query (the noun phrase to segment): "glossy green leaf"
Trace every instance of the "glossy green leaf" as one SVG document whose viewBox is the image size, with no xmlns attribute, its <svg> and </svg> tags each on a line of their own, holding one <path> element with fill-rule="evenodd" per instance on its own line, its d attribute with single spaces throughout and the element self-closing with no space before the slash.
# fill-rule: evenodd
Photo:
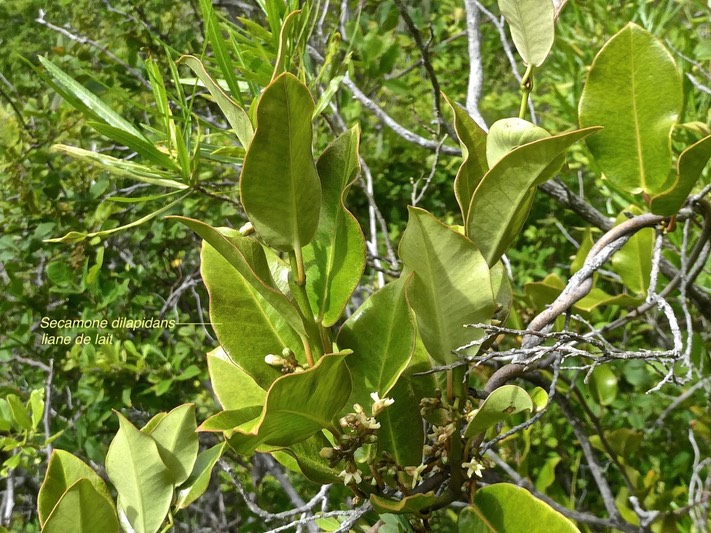
<svg viewBox="0 0 711 533">
<path fill-rule="evenodd" d="M 23 403 L 17 395 L 13 394 L 6 395 L 6 398 L 12 415 L 12 419 L 17 429 L 24 430 L 31 430 L 33 426 L 31 418 L 26 406 Z"/>
<path fill-rule="evenodd" d="M 349 190 L 359 173 L 359 130 L 357 126 L 343 134 L 328 146 L 317 162 L 317 169 L 321 181 L 322 197 L 318 227 L 313 240 L 302 250 L 306 273 L 306 288 L 314 316 L 327 328 L 337 322 L 359 282 L 365 267 L 365 239 L 357 219 L 345 207 L 344 202 Z"/>
<path fill-rule="evenodd" d="M 378 452 L 388 452 L 399 466 L 418 466 L 422 460 L 422 444 L 424 440 L 423 423 L 420 413 L 419 400 L 413 391 L 412 380 L 417 379 L 407 375 L 402 375 L 388 396 L 393 399 L 394 403 L 386 408 L 378 415 L 377 420 L 381 425 L 378 431 Z"/>
<path fill-rule="evenodd" d="M 265 362 L 264 357 L 269 354 L 280 355 L 285 347 L 290 348 L 301 362 L 305 362 L 301 340 L 298 335 L 271 301 L 291 313 L 297 313 L 290 301 L 273 287 L 269 267 L 262 248 L 255 240 L 240 236 L 233 229 L 223 241 L 213 240 L 226 253 L 231 255 L 233 262 L 229 262 L 208 243 L 203 246 L 201 272 L 210 296 L 210 312 L 211 322 L 219 340 L 228 357 L 242 368 L 261 387 L 266 390 L 273 381 L 281 375 L 281 371 Z M 249 278 L 232 268 L 236 263 Z M 300 321 L 298 314 L 294 319 Z"/>
<path fill-rule="evenodd" d="M 103 102 L 95 95 L 53 63 L 43 56 L 38 56 L 40 63 L 45 67 L 51 78 L 38 71 L 63 98 L 74 107 L 78 109 L 87 116 L 113 127 L 124 132 L 132 137 L 145 140 L 142 133 L 137 128 L 122 117 Z"/>
<path fill-rule="evenodd" d="M 72 484 L 62 496 L 44 524 L 41 533 L 94 533 L 100 531 L 104 533 L 119 533 L 119 523 L 114 506 L 106 497 L 97 491 L 93 483 L 89 479 L 83 478 Z"/>
<path fill-rule="evenodd" d="M 587 144 L 608 179 L 617 187 L 631 193 L 644 192 L 652 196 L 662 192 L 672 163 L 671 132 L 682 107 L 682 87 L 678 71 L 671 55 L 653 35 L 631 22 L 608 41 L 595 58 L 581 97 L 580 106 L 580 126 L 602 125 L 604 130 L 587 140 Z"/>
<path fill-rule="evenodd" d="M 644 228 L 635 233 L 620 250 L 613 255 L 611 261 L 614 271 L 620 275 L 627 289 L 636 294 L 646 295 L 650 283 L 655 235 L 655 228 Z M 630 206 L 617 217 L 616 224 L 620 224 L 627 220 L 626 212 L 638 215 L 643 212 L 634 206 Z"/>
<path fill-rule="evenodd" d="M 578 251 L 571 263 L 570 270 L 571 275 L 574 274 L 582 268 L 586 260 L 588 255 L 594 244 L 593 233 L 591 228 L 585 228 L 583 234 Z"/>
<path fill-rule="evenodd" d="M 199 426 L 198 431 L 203 432 L 231 433 L 237 428 L 247 429 L 247 431 L 251 430 L 257 422 L 258 417 L 262 414 L 262 406 L 249 406 L 234 410 L 229 410 L 221 411 L 214 415 L 208 418 Z"/>
<path fill-rule="evenodd" d="M 463 219 L 467 218 L 471 199 L 476 188 L 489 169 L 486 156 L 487 133 L 471 117 L 468 112 L 445 95 L 446 100 L 454 114 L 454 126 L 461 146 L 463 160 L 454 182 L 454 191 L 461 210 Z"/>
<path fill-rule="evenodd" d="M 478 489 L 474 497 L 473 506 L 463 509 L 460 515 L 458 528 L 460 533 L 511 533 L 524 531 L 528 533 L 581 533 L 573 523 L 563 515 L 532 495 L 525 489 L 506 483 L 498 483 Z"/>
<path fill-rule="evenodd" d="M 156 443 L 163 462 L 168 468 L 174 480 L 174 485 L 180 485 L 188 478 L 193 468 L 198 452 L 199 445 L 196 431 L 197 427 L 195 411 L 195 404 L 185 404 L 171 410 L 166 416 L 161 419 L 155 427 L 145 432 L 151 436 Z"/>
<path fill-rule="evenodd" d="M 296 10 L 289 13 L 284 19 L 281 26 L 278 39 L 279 44 L 272 79 L 273 80 L 283 73 L 288 72 L 290 56 L 293 47 L 296 40 L 293 35 L 296 23 L 302 12 L 301 10 Z"/>
<path fill-rule="evenodd" d="M 537 0 L 499 0 L 498 3 L 502 14 L 510 26 L 512 38 L 517 50 L 527 65 L 539 66 L 544 62 L 552 47 L 555 33 L 554 18 L 554 7 L 552 2 Z"/>
<path fill-rule="evenodd" d="M 512 415 L 520 412 L 533 410 L 533 403 L 528 393 L 523 389 L 514 385 L 504 385 L 491 393 L 482 403 L 471 419 L 466 429 L 465 436 L 472 437 L 486 430 Z"/>
<path fill-rule="evenodd" d="M 339 481 L 338 474 L 342 468 L 330 468 L 327 462 L 320 455 L 321 449 L 325 447 L 331 447 L 332 445 L 324 435 L 323 432 L 318 432 L 302 442 L 291 445 L 287 448 L 277 451 L 271 452 L 274 457 L 282 464 L 293 471 L 298 473 L 302 473 L 306 478 L 314 482 L 322 485 Z"/>
<path fill-rule="evenodd" d="M 258 234 L 271 246 L 283 251 L 299 250 L 311 241 L 317 229 L 320 210 L 313 208 L 321 204 L 321 188 L 312 153 L 312 127 L 311 120 L 314 104 L 308 90 L 296 77 L 288 73 L 280 76 L 269 85 L 261 96 L 257 109 L 257 126 L 253 140 L 245 158 L 240 179 L 240 191 L 242 203 Z"/>
<path fill-rule="evenodd" d="M 210 246 L 204 246 L 204 256 L 209 257 L 208 261 L 216 263 L 216 270 L 222 271 L 223 281 L 227 281 L 225 264 L 217 260 L 217 254 L 212 254 L 211 248 L 229 263 L 239 274 L 244 282 L 275 309 L 282 318 L 300 335 L 305 335 L 303 323 L 296 308 L 280 291 L 275 288 L 269 272 L 269 268 L 264 257 L 264 250 L 255 240 L 243 237 L 234 230 L 225 232 L 229 238 L 218 230 L 200 221 L 183 217 L 170 217 L 178 220 L 187 226 L 205 240 Z M 229 347 L 225 349 L 231 356 Z M 219 321 L 211 320 L 214 324 Z"/>
<path fill-rule="evenodd" d="M 663 193 L 652 198 L 651 209 L 653 213 L 665 216 L 674 216 L 685 202 L 701 175 L 711 156 L 711 136 L 707 136 L 686 149 L 680 154 L 677 164 L 677 174 L 673 186 Z"/>
<path fill-rule="evenodd" d="M 605 432 L 605 439 L 612 452 L 625 459 L 630 459 L 634 458 L 644 440 L 644 433 L 627 428 L 620 428 L 620 429 Z M 607 453 L 607 451 L 602 444 L 598 435 L 595 435 L 590 437 L 593 446 Z"/>
<path fill-rule="evenodd" d="M 507 118 L 496 121 L 490 128 L 486 143 L 486 155 L 489 168 L 494 167 L 504 156 L 517 147 L 551 136 L 546 130 L 526 120 L 515 117 L 511 118 Z"/>
<path fill-rule="evenodd" d="M 484 331 L 473 328 L 465 328 L 464 324 L 485 323 L 491 319 L 495 309 L 489 270 L 481 254 L 470 240 L 440 222 L 428 212 L 418 208 L 409 207 L 410 218 L 400 244 L 399 255 L 409 271 L 414 272 L 414 277 L 408 289 L 408 298 L 417 318 L 418 329 L 427 350 L 436 361 L 448 363 L 457 359 L 452 351 L 482 337 Z"/>
<path fill-rule="evenodd" d="M 356 402 L 366 408 L 373 402 L 369 394 L 376 392 L 380 398 L 385 398 L 409 363 L 415 347 L 415 328 L 408 306 L 406 295 L 406 280 L 401 278 L 382 288 L 365 301 L 361 306 L 343 325 L 337 338 L 339 348 L 352 350 L 353 354 L 347 359 L 347 365 L 351 373 L 353 390 L 346 409 Z"/>
<path fill-rule="evenodd" d="M 417 513 L 430 507 L 436 502 L 437 498 L 434 492 L 428 492 L 424 494 L 416 494 L 402 498 L 401 500 L 393 500 L 373 494 L 370 497 L 370 501 L 375 511 L 382 514 L 386 513 L 397 514 L 406 514 Z"/>
<path fill-rule="evenodd" d="M 44 396 L 44 389 L 35 389 L 30 393 L 29 408 L 31 417 L 32 427 L 36 429 L 41 421 L 42 421 L 45 407 Z"/>
<path fill-rule="evenodd" d="M 553 457 L 549 457 L 544 463 L 539 472 L 535 482 L 535 488 L 540 492 L 545 494 L 547 489 L 555 482 L 555 469 L 562 459 L 559 455 Z"/>
<path fill-rule="evenodd" d="M 186 65 L 193 70 L 197 76 L 203 83 L 210 93 L 215 102 L 220 108 L 225 117 L 235 133 L 242 147 L 249 148 L 254 135 L 254 130 L 248 115 L 242 107 L 228 94 L 223 89 L 210 75 L 205 68 L 204 64 L 195 56 L 188 55 L 180 58 L 178 62 Z"/>
<path fill-rule="evenodd" d="M 534 406 L 534 411 L 538 412 L 542 410 L 547 407 L 549 400 L 549 396 L 548 392 L 544 389 L 537 386 L 529 393 Z"/>
<path fill-rule="evenodd" d="M 497 307 L 495 317 L 498 320 L 502 323 L 506 323 L 510 311 L 513 304 L 513 288 L 507 270 L 500 260 L 490 269 L 490 273 L 492 285 L 492 289 L 495 301 Z"/>
<path fill-rule="evenodd" d="M 143 157 L 157 165 L 169 170 L 180 172 L 181 170 L 177 163 L 167 154 L 159 149 L 151 142 L 143 137 L 134 137 L 122 130 L 113 126 L 98 122 L 89 122 L 88 124 L 101 134 L 112 140 L 124 145 L 133 150 Z"/>
<path fill-rule="evenodd" d="M 207 355 L 208 370 L 213 391 L 224 410 L 237 410 L 245 407 L 262 406 L 266 397 L 266 391 L 256 383 L 253 378 L 231 360 L 222 347 L 218 347 Z"/>
<path fill-rule="evenodd" d="M 70 453 L 63 450 L 54 449 L 50 458 L 44 480 L 40 488 L 38 496 L 38 512 L 40 524 L 44 524 L 63 495 L 69 488 L 81 479 L 86 479 L 92 484 L 96 492 L 100 495 L 113 507 L 113 500 L 105 483 L 92 468 Z"/>
<path fill-rule="evenodd" d="M 592 372 L 588 382 L 588 386 L 592 399 L 598 404 L 606 406 L 612 404 L 617 397 L 618 391 L 618 380 L 612 368 L 608 365 L 598 365 Z"/>
<path fill-rule="evenodd" d="M 202 452 L 198 455 L 191 473 L 187 480 L 179 487 L 176 497 L 176 501 L 174 505 L 176 509 L 185 509 L 205 492 L 209 484 L 213 468 L 221 456 L 225 446 L 224 441 Z"/>
<path fill-rule="evenodd" d="M 559 157 L 574 143 L 596 132 L 600 128 L 588 128 L 541 139 L 514 149 L 503 157 L 484 177 L 473 195 L 465 224 L 467 234 L 481 251 L 489 265 L 494 265 L 499 259 L 519 232 L 528 212 L 521 209 L 531 200 L 531 188 L 543 182 L 551 177 L 551 169 L 558 165 Z"/>
<path fill-rule="evenodd" d="M 154 439 L 138 430 L 120 413 L 116 413 L 119 419 L 120 428 L 110 445 L 106 458 L 106 468 L 108 476 L 119 494 L 119 508 L 136 533 L 154 533 L 159 530 L 169 510 L 173 492 L 173 477 L 163 462 L 157 445 Z"/>
<path fill-rule="evenodd" d="M 331 425 L 333 417 L 339 412 L 350 396 L 351 390 L 351 378 L 344 360 L 350 351 L 322 356 L 314 367 L 301 373 L 289 374 L 277 379 L 270 387 L 261 416 L 254 428 L 248 432 L 238 431 L 229 439 L 229 443 L 238 453 L 249 454 L 261 444 L 286 447 L 305 440 L 320 430 Z"/>
</svg>

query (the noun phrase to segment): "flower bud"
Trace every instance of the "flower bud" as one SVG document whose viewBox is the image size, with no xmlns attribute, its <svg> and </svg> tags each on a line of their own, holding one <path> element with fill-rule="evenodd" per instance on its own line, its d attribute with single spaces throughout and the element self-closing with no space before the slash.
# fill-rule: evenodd
<svg viewBox="0 0 711 533">
<path fill-rule="evenodd" d="M 265 363 L 266 363 L 272 366 L 276 366 L 280 367 L 284 365 L 284 360 L 282 357 L 272 354 L 267 354 L 264 359 Z"/>
</svg>

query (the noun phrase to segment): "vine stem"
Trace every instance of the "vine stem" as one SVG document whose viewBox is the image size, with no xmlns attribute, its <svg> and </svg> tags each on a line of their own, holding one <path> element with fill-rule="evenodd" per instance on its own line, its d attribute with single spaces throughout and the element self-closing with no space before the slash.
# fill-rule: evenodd
<svg viewBox="0 0 711 533">
<path fill-rule="evenodd" d="M 519 118 L 524 120 L 528 106 L 529 96 L 533 87 L 533 65 L 528 65 L 524 75 L 521 80 L 520 86 L 522 95 L 520 107 L 519 112 Z"/>
</svg>

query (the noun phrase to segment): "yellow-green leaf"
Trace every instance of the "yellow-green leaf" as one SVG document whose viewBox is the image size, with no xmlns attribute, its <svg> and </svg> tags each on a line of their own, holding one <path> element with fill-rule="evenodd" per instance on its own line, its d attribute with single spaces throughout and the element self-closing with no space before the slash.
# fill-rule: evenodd
<svg viewBox="0 0 711 533">
<path fill-rule="evenodd" d="M 505 385 L 492 392 L 482 403 L 472 418 L 466 429 L 465 436 L 472 437 L 486 430 L 512 415 L 520 412 L 533 410 L 533 403 L 531 398 L 525 390 L 515 385 Z"/>
<path fill-rule="evenodd" d="M 511 33 L 515 46 L 526 64 L 539 67 L 545 60 L 548 55 L 553 44 L 555 32 L 554 21 L 554 7 L 552 2 L 547 0 L 499 0 L 499 5 L 501 12 L 511 28 Z"/>
<path fill-rule="evenodd" d="M 89 479 L 83 478 L 72 484 L 62 496 L 43 526 L 42 533 L 93 533 L 97 532 L 108 533 L 119 532 L 119 524 L 114 506 L 102 494 L 98 492 L 93 483 Z"/>
</svg>

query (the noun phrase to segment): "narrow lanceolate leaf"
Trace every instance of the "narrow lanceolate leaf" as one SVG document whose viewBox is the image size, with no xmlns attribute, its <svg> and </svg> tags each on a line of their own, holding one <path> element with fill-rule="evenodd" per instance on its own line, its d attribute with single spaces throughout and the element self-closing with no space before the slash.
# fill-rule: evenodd
<svg viewBox="0 0 711 533">
<path fill-rule="evenodd" d="M 525 531 L 529 533 L 580 533 L 577 527 L 566 517 L 545 503 L 538 499 L 525 489 L 506 483 L 498 483 L 481 488 L 476 492 L 473 502 L 473 506 L 463 509 L 460 514 L 458 528 L 459 533 L 495 533 Z"/>
<path fill-rule="evenodd" d="M 119 524 L 115 508 L 95 487 L 90 480 L 83 478 L 71 485 L 61 498 L 44 524 L 42 533 L 94 533 L 100 531 L 104 533 L 119 533 Z"/>
<path fill-rule="evenodd" d="M 365 239 L 357 219 L 344 207 L 345 198 L 359 171 L 359 128 L 355 126 L 330 144 L 318 160 L 317 167 L 321 181 L 322 195 L 319 223 L 315 237 L 310 244 L 302 249 L 306 271 L 307 291 L 314 316 L 327 328 L 337 322 L 362 276 L 365 265 Z"/>
<path fill-rule="evenodd" d="M 238 410 L 246 407 L 263 406 L 266 395 L 266 391 L 256 383 L 253 378 L 231 360 L 222 347 L 218 347 L 207 355 L 208 370 L 213 391 L 224 410 Z"/>
<path fill-rule="evenodd" d="M 119 419 L 120 428 L 110 445 L 106 458 L 106 467 L 108 476 L 118 492 L 121 511 L 136 533 L 154 533 L 159 530 L 169 510 L 173 492 L 173 477 L 163 462 L 157 445 L 153 438 L 137 429 L 120 413 L 116 413 Z"/>
<path fill-rule="evenodd" d="M 653 213 L 665 216 L 672 216 L 678 212 L 691 192 L 711 157 L 711 136 L 707 136 L 683 151 L 679 158 L 677 165 L 677 173 L 675 182 L 668 190 L 652 199 L 651 208 Z"/>
<path fill-rule="evenodd" d="M 100 494 L 113 508 L 113 500 L 105 483 L 88 465 L 68 452 L 54 449 L 50 458 L 46 474 L 38 495 L 38 512 L 40 524 L 44 524 L 64 493 L 73 485 L 81 479 L 89 480 L 98 494 Z"/>
<path fill-rule="evenodd" d="M 250 431 L 237 430 L 228 442 L 238 453 L 251 454 L 259 445 L 286 447 L 305 440 L 323 428 L 330 427 L 332 420 L 349 398 L 351 391 L 351 379 L 345 360 L 350 351 L 322 356 L 314 367 L 300 373 L 289 374 L 277 379 L 269 389 L 265 405 L 260 418 Z"/>
<path fill-rule="evenodd" d="M 548 55 L 553 44 L 555 31 L 554 22 L 554 9 L 553 2 L 546 0 L 499 0 L 499 5 L 501 12 L 510 26 L 512 38 L 517 49 L 526 64 L 537 67 L 543 63 Z"/>
<path fill-rule="evenodd" d="M 650 283 L 655 235 L 655 230 L 651 228 L 644 228 L 633 235 L 625 244 L 612 258 L 613 269 L 620 275 L 626 287 L 630 292 L 642 295 L 646 295 Z M 643 214 L 641 210 L 635 206 L 630 206 L 617 216 L 616 224 L 620 224 L 628 219 L 625 213 L 631 213 L 635 215 Z"/>
<path fill-rule="evenodd" d="M 321 187 L 312 154 L 312 125 L 311 120 L 314 104 L 307 88 L 295 77 L 288 73 L 280 76 L 268 86 L 262 95 L 257 108 L 257 127 L 253 140 L 245 158 L 240 181 L 240 190 L 242 203 L 258 234 L 271 246 L 283 251 L 299 250 L 311 241 L 317 229 L 319 214 L 317 207 L 321 202 Z"/>
<path fill-rule="evenodd" d="M 197 76 L 203 83 L 210 93 L 215 102 L 220 108 L 225 117 L 237 136 L 240 143 L 245 148 L 249 147 L 254 134 L 254 130 L 248 115 L 245 111 L 230 95 L 226 93 L 207 71 L 203 63 L 195 56 L 188 55 L 180 58 L 178 62 L 186 65 L 193 70 Z"/>
<path fill-rule="evenodd" d="M 400 256 L 405 265 L 414 275 L 408 293 L 410 303 L 416 314 L 419 332 L 430 355 L 438 362 L 451 363 L 457 358 L 451 351 L 483 336 L 483 331 L 472 328 L 464 328 L 465 324 L 489 322 L 495 309 L 489 269 L 481 253 L 469 239 L 441 223 L 427 211 L 417 208 L 409 207 L 410 218 L 399 248 Z"/>
<path fill-rule="evenodd" d="M 290 301 L 274 288 L 268 264 L 261 245 L 253 239 L 243 237 L 233 229 L 224 236 L 216 230 L 212 230 L 217 234 L 208 235 L 212 243 L 219 245 L 219 250 L 207 241 L 203 246 L 201 272 L 210 296 L 210 318 L 218 339 L 229 359 L 241 368 L 261 387 L 266 390 L 274 380 L 281 375 L 280 370 L 266 363 L 264 359 L 267 354 L 280 355 L 285 347 L 291 349 L 300 361 L 305 362 L 301 340 L 282 312 L 282 308 L 290 312 L 295 312 Z M 226 254 L 235 261 L 226 259 Z"/>
<path fill-rule="evenodd" d="M 280 291 L 275 288 L 268 269 L 264 267 L 265 262 L 263 248 L 252 239 L 243 238 L 237 231 L 229 232 L 229 238 L 216 229 L 200 221 L 183 217 L 170 217 L 178 220 L 187 226 L 202 238 L 232 266 L 249 285 L 283 317 L 286 322 L 300 334 L 305 335 L 303 323 L 295 307 Z"/>
<path fill-rule="evenodd" d="M 196 430 L 195 404 L 186 404 L 175 408 L 159 421 L 156 426 L 143 431 L 152 437 L 156 443 L 163 462 L 168 468 L 176 486 L 182 484 L 189 476 L 193 468 L 198 452 L 199 445 Z"/>
<path fill-rule="evenodd" d="M 601 129 L 599 128 L 588 128 L 541 139 L 516 148 L 501 158 L 482 180 L 471 199 L 468 218 L 465 225 L 467 236 L 472 239 L 491 267 L 497 262 L 519 232 L 527 215 L 527 210 L 521 210 L 531 199 L 531 188 L 550 178 L 552 169 L 559 164 L 559 157 L 574 143 Z"/>
<path fill-rule="evenodd" d="M 357 311 L 348 319 L 339 332 L 337 343 L 341 349 L 350 349 L 354 353 L 347 359 L 347 365 L 350 370 L 353 384 L 353 391 L 346 408 L 357 402 L 366 408 L 373 402 L 369 395 L 376 391 L 381 398 L 386 397 L 408 365 L 415 347 L 415 329 L 406 298 L 406 280 L 402 278 L 385 286 L 365 301 Z"/>
<path fill-rule="evenodd" d="M 458 171 L 454 184 L 455 196 L 462 212 L 463 219 L 467 218 L 471 197 L 483 177 L 489 169 L 486 157 L 487 134 L 469 115 L 466 110 L 451 100 L 445 94 L 445 99 L 453 111 L 454 115 L 454 124 L 462 152 L 463 161 Z"/>
<path fill-rule="evenodd" d="M 653 35 L 631 22 L 608 41 L 595 58 L 580 100 L 580 126 L 602 125 L 605 129 L 586 142 L 608 179 L 617 187 L 631 193 L 644 192 L 652 196 L 662 192 L 672 163 L 671 132 L 681 110 L 683 93 L 679 73 L 669 52 Z"/>
</svg>

